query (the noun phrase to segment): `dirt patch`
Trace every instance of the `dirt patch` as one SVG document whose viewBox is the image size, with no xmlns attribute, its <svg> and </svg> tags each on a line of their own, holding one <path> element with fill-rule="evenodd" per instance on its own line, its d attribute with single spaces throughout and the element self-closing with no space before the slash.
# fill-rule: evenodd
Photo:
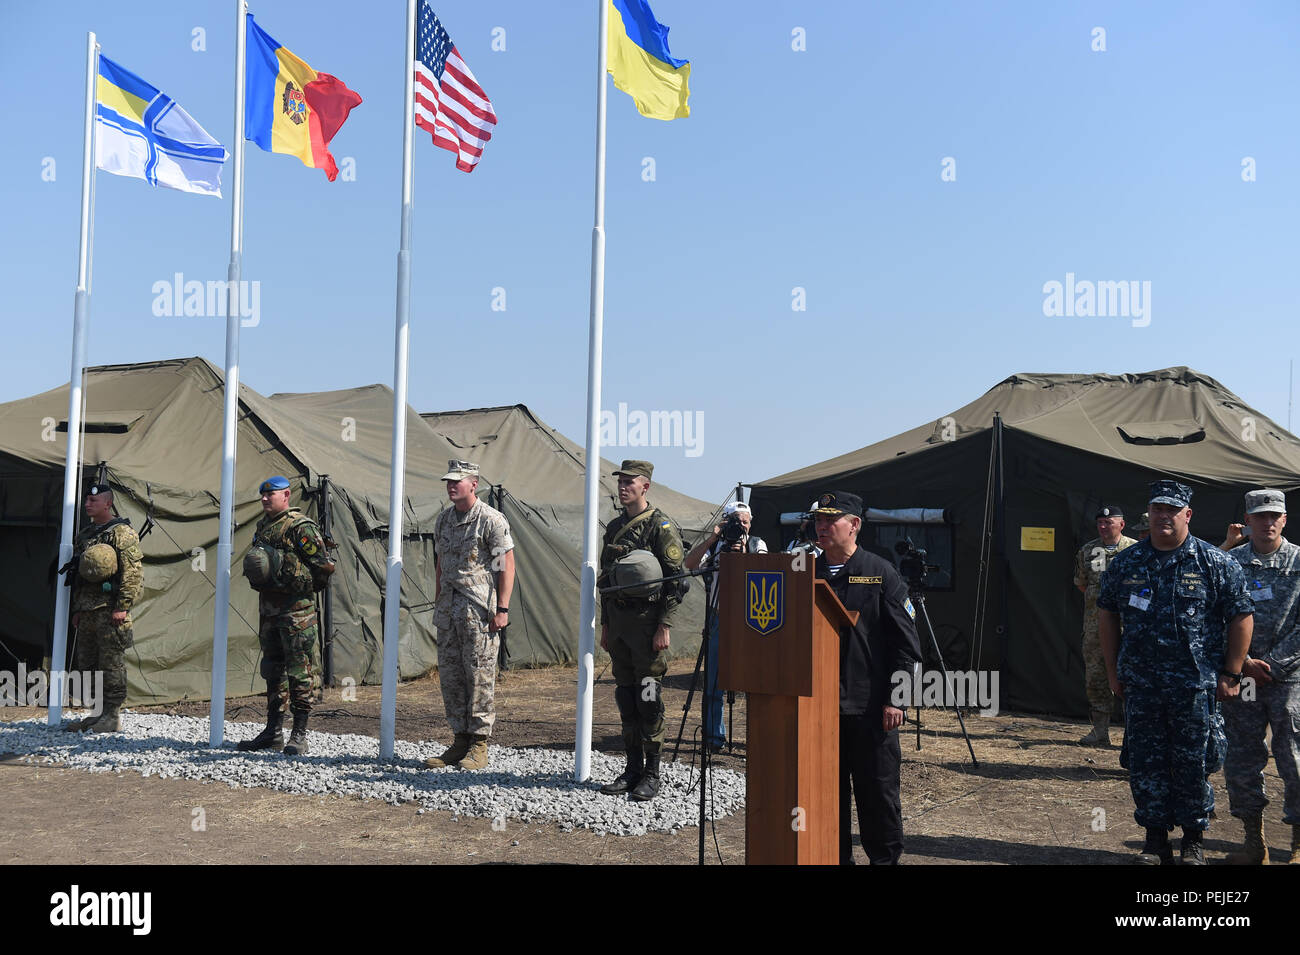
<svg viewBox="0 0 1300 955">
<path fill-rule="evenodd" d="M 143 778 L 131 772 L 93 773 L 25 762 L 11 753 L 0 755 L 0 797 L 7 823 L 0 832 L 0 863 L 257 863 L 336 864 L 492 862 L 689 864 L 697 860 L 698 829 L 623 838 L 506 820 L 505 829 L 494 829 L 490 821 L 342 797 L 303 796 L 176 779 Z M 953 713 L 926 710 L 919 752 L 911 723 L 903 736 L 902 794 L 908 863 L 1127 864 L 1141 845 L 1141 831 L 1134 822 L 1127 775 L 1118 765 L 1118 749 L 1084 749 L 1075 744 L 1087 726 L 1016 715 L 966 718 L 979 766 L 973 766 Z M 554 668 L 503 673 L 498 686 L 496 743 L 572 750 L 576 704 L 576 669 Z M 399 686 L 395 734 L 406 740 L 449 739 L 436 675 Z M 378 736 L 381 690 L 358 686 L 347 700 L 339 687 L 327 691 L 312 720 L 313 730 Z M 622 748 L 612 682 L 607 672 L 595 683 L 593 746 L 611 754 Z M 742 864 L 744 859 L 744 814 L 723 819 L 706 831 L 708 863 Z M 1228 818 L 1222 773 L 1213 778 L 1222 818 L 1213 824 L 1205 845 L 1212 865 L 1240 838 L 1240 826 Z M 676 738 L 691 673 L 688 662 L 677 662 L 666 680 L 670 744 Z M 1266 818 L 1266 836 L 1279 862 L 1289 857 L 1290 828 L 1281 823 L 1276 801 Z M 744 772 L 744 695 L 735 705 L 737 747 L 714 758 L 719 766 Z M 259 723 L 264 713 L 260 697 L 227 701 L 227 719 Z M 681 746 L 681 761 L 697 760 L 698 696 Z M 207 703 L 140 709 L 207 717 Z M 35 708 L 5 708 L 0 721 L 45 716 Z M 1280 794 L 1280 782 L 1270 762 L 1268 789 Z"/>
</svg>

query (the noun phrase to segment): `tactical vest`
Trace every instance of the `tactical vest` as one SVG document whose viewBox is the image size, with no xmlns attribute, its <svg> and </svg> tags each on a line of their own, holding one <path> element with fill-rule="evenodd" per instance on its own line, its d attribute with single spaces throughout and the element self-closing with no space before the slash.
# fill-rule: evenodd
<svg viewBox="0 0 1300 955">
<path fill-rule="evenodd" d="M 291 508 L 266 525 L 259 527 L 255 534 L 252 547 L 263 546 L 280 551 L 280 566 L 278 578 L 256 589 L 260 591 L 297 596 L 310 596 L 313 592 L 313 582 L 310 570 L 297 553 L 294 534 L 296 528 L 312 520 L 296 508 Z"/>
</svg>

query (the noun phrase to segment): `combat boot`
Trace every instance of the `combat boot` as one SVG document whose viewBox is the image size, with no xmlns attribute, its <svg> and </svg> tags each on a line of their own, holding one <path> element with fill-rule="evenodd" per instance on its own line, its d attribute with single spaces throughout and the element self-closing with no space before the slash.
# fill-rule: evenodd
<svg viewBox="0 0 1300 955">
<path fill-rule="evenodd" d="M 466 755 L 459 761 L 458 768 L 465 770 L 475 770 L 487 768 L 489 760 L 487 735 L 470 735 L 470 744 Z"/>
<path fill-rule="evenodd" d="M 644 772 L 645 765 L 643 753 L 639 744 L 634 748 L 629 748 L 626 753 L 626 765 L 623 773 L 614 780 L 601 787 L 600 792 L 607 795 L 621 795 L 636 787 L 640 781 Z"/>
<path fill-rule="evenodd" d="M 1089 733 L 1079 740 L 1080 745 L 1087 746 L 1107 747 L 1111 745 L 1109 734 L 1109 714 L 1103 711 L 1092 711 L 1093 728 Z"/>
<path fill-rule="evenodd" d="M 660 756 L 659 751 L 645 754 L 645 768 L 644 773 L 633 789 L 629 793 L 627 798 L 631 801 L 648 801 L 654 798 L 658 793 L 660 780 L 659 774 L 660 764 Z"/>
<path fill-rule="evenodd" d="M 1226 858 L 1226 863 L 1232 865 L 1270 865 L 1268 851 L 1264 840 L 1262 812 L 1255 812 L 1241 817 L 1245 835 L 1244 846 L 1242 850 L 1231 852 Z"/>
<path fill-rule="evenodd" d="M 119 707 L 115 705 L 106 705 L 104 710 L 100 717 L 88 726 L 86 731 L 93 734 L 120 732 L 120 724 Z"/>
<path fill-rule="evenodd" d="M 1300 865 L 1300 824 L 1292 824 L 1291 857 L 1288 863 L 1290 865 Z"/>
<path fill-rule="evenodd" d="M 239 742 L 235 748 L 239 751 L 257 751 L 267 749 L 282 751 L 284 747 L 283 739 L 281 731 L 283 723 L 283 711 L 274 704 L 268 703 L 267 720 L 266 725 L 259 735 L 249 740 Z"/>
<path fill-rule="evenodd" d="M 283 751 L 287 756 L 308 755 L 309 751 L 307 739 L 307 727 L 310 714 L 308 710 L 296 710 L 292 710 L 293 722 L 290 738 Z"/>
<path fill-rule="evenodd" d="M 471 736 L 467 733 L 456 733 L 452 744 L 439 756 L 428 758 L 424 761 L 426 766 L 430 768 L 442 768 L 450 766 L 456 766 L 467 755 L 471 741 Z"/>
<path fill-rule="evenodd" d="M 86 732 L 94 724 L 98 717 L 93 716 L 67 722 L 62 725 L 61 730 L 65 732 Z"/>
<path fill-rule="evenodd" d="M 1146 839 L 1142 850 L 1135 860 L 1137 864 L 1150 865 L 1173 865 L 1173 849 L 1168 837 L 1167 831 L 1162 828 L 1146 828 Z"/>
<path fill-rule="evenodd" d="M 1183 836 L 1180 842 L 1180 864 L 1205 866 L 1203 848 L 1203 833 L 1199 830 L 1189 830 L 1184 826 Z"/>
</svg>

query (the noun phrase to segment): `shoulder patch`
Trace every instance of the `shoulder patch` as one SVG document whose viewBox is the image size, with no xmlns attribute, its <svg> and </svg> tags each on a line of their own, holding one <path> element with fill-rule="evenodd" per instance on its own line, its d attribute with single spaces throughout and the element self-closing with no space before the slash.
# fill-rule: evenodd
<svg viewBox="0 0 1300 955">
<path fill-rule="evenodd" d="M 660 523 L 661 528 L 667 528 L 671 527 L 671 522 L 666 520 Z"/>
<path fill-rule="evenodd" d="M 915 611 L 912 603 L 909 597 L 904 599 L 903 606 L 904 608 L 912 619 L 915 619 Z"/>
<path fill-rule="evenodd" d="M 683 557 L 681 549 L 676 543 L 670 543 L 665 549 L 665 555 L 670 562 L 675 563 L 680 562 Z"/>
</svg>

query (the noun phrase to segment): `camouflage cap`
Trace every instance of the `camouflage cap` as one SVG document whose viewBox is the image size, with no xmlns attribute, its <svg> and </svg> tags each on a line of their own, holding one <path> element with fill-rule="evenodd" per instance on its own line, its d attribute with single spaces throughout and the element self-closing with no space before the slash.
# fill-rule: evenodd
<svg viewBox="0 0 1300 955">
<path fill-rule="evenodd" d="M 1186 485 L 1172 480 L 1161 480 L 1150 483 L 1149 504 L 1162 503 L 1181 508 L 1189 507 L 1193 493 L 1192 489 Z"/>
<path fill-rule="evenodd" d="M 654 467 L 649 461 L 625 459 L 619 468 L 612 473 L 617 476 L 623 475 L 631 477 L 641 476 L 651 481 Z"/>
<path fill-rule="evenodd" d="M 448 459 L 448 472 L 439 480 L 449 481 L 457 481 L 467 478 L 478 478 L 480 474 L 480 469 L 477 463 L 453 459 Z"/>
<path fill-rule="evenodd" d="M 1135 525 L 1128 529 L 1134 532 L 1149 532 L 1150 528 L 1149 512 L 1143 512 Z"/>
<path fill-rule="evenodd" d="M 1285 498 L 1284 492 L 1272 489 L 1256 489 L 1245 494 L 1246 515 L 1252 515 L 1258 513 L 1286 513 Z"/>
</svg>

